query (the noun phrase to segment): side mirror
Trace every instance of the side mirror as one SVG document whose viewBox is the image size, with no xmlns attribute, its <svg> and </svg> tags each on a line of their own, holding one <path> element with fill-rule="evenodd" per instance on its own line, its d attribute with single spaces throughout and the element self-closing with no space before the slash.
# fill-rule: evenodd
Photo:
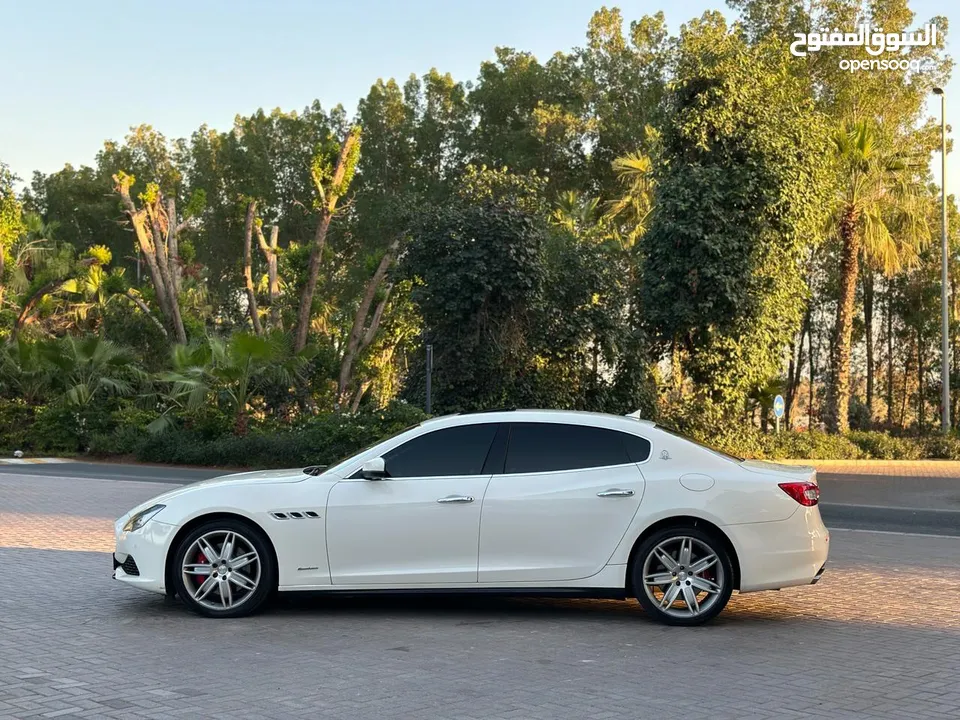
<svg viewBox="0 0 960 720">
<path fill-rule="evenodd" d="M 385 462 L 382 457 L 377 457 L 364 462 L 361 468 L 360 473 L 363 478 L 367 480 L 380 480 L 386 477 Z"/>
</svg>

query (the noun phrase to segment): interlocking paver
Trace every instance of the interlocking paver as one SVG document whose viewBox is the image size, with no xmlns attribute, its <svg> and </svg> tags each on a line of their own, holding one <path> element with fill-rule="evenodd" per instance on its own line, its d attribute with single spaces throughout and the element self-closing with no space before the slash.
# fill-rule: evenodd
<svg viewBox="0 0 960 720">
<path fill-rule="evenodd" d="M 960 668 L 960 539 L 835 531 L 830 568 L 819 586 L 735 597 L 724 614 L 704 628 L 665 628 L 648 621 L 634 602 L 402 598 L 355 599 L 290 596 L 259 617 L 216 622 L 190 615 L 182 606 L 111 581 L 112 520 L 131 506 L 166 489 L 162 484 L 1 476 L 0 493 L 0 718 L 54 717 L 135 718 L 216 717 L 237 718 L 587 718 L 692 716 L 718 718 L 939 718 L 960 716 L 960 690 L 954 681 Z"/>
</svg>

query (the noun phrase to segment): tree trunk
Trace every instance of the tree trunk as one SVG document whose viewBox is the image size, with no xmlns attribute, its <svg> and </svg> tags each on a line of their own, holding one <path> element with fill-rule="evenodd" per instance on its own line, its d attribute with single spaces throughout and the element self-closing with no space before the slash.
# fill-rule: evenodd
<svg viewBox="0 0 960 720">
<path fill-rule="evenodd" d="M 160 216 L 161 198 L 138 209 L 130 196 L 131 177 L 123 174 L 113 175 L 116 190 L 119 194 L 126 214 L 131 222 L 142 256 L 148 268 L 161 312 L 179 343 L 186 344 L 185 331 L 180 313 L 178 296 L 167 262 L 166 244 L 168 239 L 164 232 Z M 175 212 L 175 205 L 167 204 L 166 233 L 176 233 L 176 217 L 169 217 L 170 208 Z M 176 239 L 173 248 L 177 252 Z"/>
<path fill-rule="evenodd" d="M 340 196 L 344 190 L 343 186 L 349 163 L 353 162 L 350 157 L 355 157 L 352 152 L 359 140 L 359 134 L 351 130 L 343 141 L 331 183 L 325 190 L 317 182 L 322 201 L 321 216 L 315 234 L 308 265 L 307 277 L 300 298 L 295 335 L 294 351 L 299 353 L 306 345 L 312 311 L 312 303 L 319 277 L 319 271 L 328 231 Z"/>
<path fill-rule="evenodd" d="M 827 419 L 827 426 L 830 431 L 844 433 L 849 430 L 850 371 L 851 337 L 855 307 L 856 291 L 859 269 L 859 259 L 861 240 L 857 226 L 859 215 L 858 211 L 852 208 L 847 208 L 841 221 L 839 231 L 843 246 L 840 271 L 840 289 L 834 338 L 833 357 L 833 377 L 829 387 L 829 396 Z"/>
<path fill-rule="evenodd" d="M 887 359 L 888 363 L 887 370 L 887 425 L 892 428 L 894 421 L 894 358 L 893 335 L 893 317 L 892 302 L 893 290 L 891 285 L 888 281 L 887 286 L 886 318 L 887 322 Z"/>
<path fill-rule="evenodd" d="M 128 289 L 124 294 L 124 296 L 134 303 L 160 330 L 164 337 L 168 337 L 167 331 L 163 324 L 156 318 L 142 299 L 136 296 Z"/>
<path fill-rule="evenodd" d="M 255 229 L 257 233 L 259 246 L 266 259 L 268 267 L 268 289 L 270 300 L 270 327 L 276 329 L 282 329 L 279 304 L 279 287 L 277 250 L 279 225 L 272 226 L 269 245 L 265 239 L 260 226 L 256 224 Z"/>
<path fill-rule="evenodd" d="M 874 352 L 873 319 L 874 282 L 873 271 L 868 268 L 863 277 L 864 311 L 864 318 L 866 342 L 866 404 L 869 416 L 868 423 L 868 429 L 872 427 L 874 414 L 874 375 L 875 371 Z"/>
<path fill-rule="evenodd" d="M 682 389 L 683 379 L 680 348 L 680 345 L 677 339 L 674 339 L 672 347 L 671 358 L 671 377 L 674 391 L 679 393 Z"/>
<path fill-rule="evenodd" d="M 62 279 L 49 282 L 42 286 L 30 296 L 16 319 L 7 342 L 13 343 L 15 341 L 19 331 L 35 308 L 37 304 L 43 297 L 55 291 L 65 284 L 68 279 Z"/>
<path fill-rule="evenodd" d="M 811 310 L 811 316 L 810 329 L 808 334 L 809 364 L 808 410 L 808 432 L 813 430 L 814 420 L 814 400 L 815 390 L 814 386 L 815 374 L 815 358 L 813 344 L 813 340 L 812 307 Z"/>
<path fill-rule="evenodd" d="M 901 405 L 899 426 L 901 430 L 905 428 L 906 422 L 906 410 L 908 399 L 909 381 L 909 373 L 912 363 L 912 350 L 905 353 L 904 360 L 903 389 L 903 395 L 901 401 Z"/>
<path fill-rule="evenodd" d="M 174 198 L 167 198 L 167 212 L 169 227 L 167 240 L 167 244 L 172 282 L 173 291 L 175 296 L 179 296 L 181 287 L 182 271 L 182 266 L 179 255 L 179 232 L 185 227 L 186 223 L 177 224 L 176 203 Z"/>
<path fill-rule="evenodd" d="M 924 369 L 922 353 L 922 336 L 919 327 L 916 334 L 917 349 L 916 347 L 918 391 L 918 421 L 920 433 L 924 432 L 925 421 L 924 408 L 924 392 L 923 381 Z"/>
<path fill-rule="evenodd" d="M 788 381 L 786 391 L 784 420 L 786 429 L 791 431 L 793 424 L 793 409 L 798 403 L 796 402 L 804 363 L 804 338 L 810 327 L 811 312 L 809 306 L 804 317 L 797 343 L 792 343 L 790 349 L 790 361 L 788 369 Z"/>
<path fill-rule="evenodd" d="M 373 381 L 368 379 L 361 383 L 356 393 L 355 394 L 350 406 L 350 412 L 355 413 L 358 411 L 361 400 L 371 386 Z"/>
<path fill-rule="evenodd" d="M 257 202 L 253 200 L 248 203 L 245 220 L 244 241 L 244 267 L 243 272 L 249 312 L 254 332 L 259 336 L 263 334 L 263 330 L 259 318 L 254 284 L 252 274 L 252 240 Z"/>
<path fill-rule="evenodd" d="M 348 399 L 348 391 L 352 376 L 353 365 L 356 359 L 372 342 L 379 327 L 390 292 L 389 287 L 375 310 L 369 326 L 364 330 L 369 312 L 377 291 L 384 279 L 389 268 L 392 263 L 399 244 L 399 239 L 395 239 L 390 245 L 381 259 L 375 272 L 368 282 L 356 312 L 341 366 L 338 384 L 338 406 L 345 404 Z"/>
</svg>

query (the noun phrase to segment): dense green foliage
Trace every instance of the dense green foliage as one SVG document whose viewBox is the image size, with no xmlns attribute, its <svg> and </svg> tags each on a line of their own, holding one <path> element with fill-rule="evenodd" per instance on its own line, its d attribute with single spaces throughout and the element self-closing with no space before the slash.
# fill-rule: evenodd
<svg viewBox="0 0 960 720">
<path fill-rule="evenodd" d="M 425 345 L 434 348 L 433 407 L 436 412 L 534 406 L 641 414 L 665 420 L 698 437 L 756 456 L 910 457 L 955 455 L 953 439 L 907 440 L 928 432 L 939 409 L 937 193 L 929 167 L 939 137 L 923 102 L 952 71 L 942 46 L 910 47 L 905 54 L 931 64 L 926 72 L 847 72 L 840 58 L 862 59 L 863 48 L 827 48 L 800 59 L 789 54 L 793 33 L 820 27 L 853 28 L 868 19 L 894 33 L 916 27 L 908 1 L 731 0 L 738 22 L 711 10 L 670 35 L 662 12 L 626 23 L 618 9 L 600 8 L 589 23 L 584 45 L 541 60 L 519 49 L 499 47 L 469 83 L 435 70 L 403 81 L 377 79 L 351 116 L 343 107 L 255 110 L 222 130 L 203 125 L 186 138 L 171 139 L 144 123 L 121 141 L 107 141 L 91 165 L 34 175 L 23 192 L 4 165 L 0 173 L 0 447 L 35 452 L 96 452 L 175 462 L 256 465 L 326 463 L 393 428 L 391 417 L 425 406 Z M 769 433 L 776 394 L 786 396 L 786 431 Z M 953 371 L 960 388 L 960 352 L 953 352 Z M 942 38 L 949 29 L 943 17 L 933 19 Z"/>
</svg>

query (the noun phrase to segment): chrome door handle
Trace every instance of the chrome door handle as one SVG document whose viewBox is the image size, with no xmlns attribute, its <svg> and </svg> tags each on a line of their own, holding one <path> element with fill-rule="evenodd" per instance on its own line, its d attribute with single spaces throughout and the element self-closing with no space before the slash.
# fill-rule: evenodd
<svg viewBox="0 0 960 720">
<path fill-rule="evenodd" d="M 615 489 L 610 489 L 597 493 L 597 497 L 629 497 L 634 495 L 634 491 L 629 489 Z"/>
<path fill-rule="evenodd" d="M 439 498 L 437 500 L 438 503 L 470 503 L 474 502 L 474 497 L 470 496 L 458 495 L 450 495 L 445 497 Z"/>
</svg>

